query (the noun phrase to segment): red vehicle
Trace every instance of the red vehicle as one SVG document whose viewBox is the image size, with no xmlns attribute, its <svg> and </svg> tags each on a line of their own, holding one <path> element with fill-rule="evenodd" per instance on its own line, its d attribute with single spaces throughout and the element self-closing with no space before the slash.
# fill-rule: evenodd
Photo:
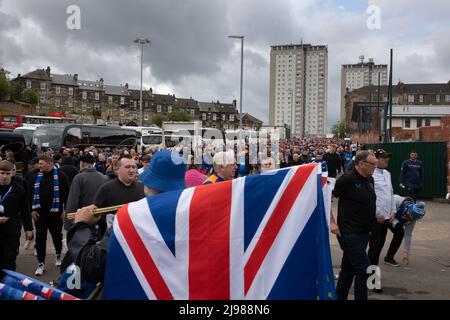
<svg viewBox="0 0 450 320">
<path fill-rule="evenodd" d="M 13 129 L 29 124 L 43 124 L 66 123 L 76 123 L 76 119 L 68 118 L 61 116 L 44 116 L 22 115 L 0 115 L 0 128 Z"/>
</svg>

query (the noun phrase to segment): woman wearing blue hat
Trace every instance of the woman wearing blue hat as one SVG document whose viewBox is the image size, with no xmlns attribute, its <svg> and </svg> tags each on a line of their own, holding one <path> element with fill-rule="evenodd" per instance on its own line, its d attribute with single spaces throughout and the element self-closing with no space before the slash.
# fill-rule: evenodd
<svg viewBox="0 0 450 320">
<path fill-rule="evenodd" d="M 391 222 L 389 228 L 394 234 L 386 256 L 384 262 L 389 265 L 396 267 L 400 265 L 395 261 L 394 257 L 403 241 L 404 245 L 404 249 L 403 264 L 408 265 L 410 260 L 409 255 L 411 246 L 412 234 L 416 221 L 422 219 L 425 214 L 425 203 L 421 202 L 415 203 L 412 197 L 402 197 L 398 195 L 394 195 L 394 199 L 396 204 L 397 210 L 394 218 Z"/>
</svg>

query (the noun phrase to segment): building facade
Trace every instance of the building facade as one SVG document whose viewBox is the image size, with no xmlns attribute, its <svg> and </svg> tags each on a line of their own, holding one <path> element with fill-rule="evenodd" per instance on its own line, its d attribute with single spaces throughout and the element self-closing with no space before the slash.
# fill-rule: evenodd
<svg viewBox="0 0 450 320">
<path fill-rule="evenodd" d="M 361 62 L 357 64 L 350 64 L 342 65 L 341 74 L 341 121 L 345 121 L 345 95 L 349 92 L 369 85 L 376 86 L 378 85 L 378 77 L 380 80 L 380 85 L 388 85 L 388 65 L 376 65 L 371 58 L 368 62 L 364 62 L 364 56 L 360 56 Z"/>
<path fill-rule="evenodd" d="M 450 80 L 448 83 L 412 84 L 399 83 L 393 87 L 392 128 L 413 129 L 432 126 L 441 126 L 443 117 L 450 115 Z M 351 91 L 346 95 L 345 112 L 346 125 L 348 133 L 375 131 L 379 131 L 380 120 L 383 116 L 381 108 L 378 118 L 378 96 L 379 96 L 380 106 L 387 103 L 388 97 L 388 86 L 381 86 L 379 95 L 377 87 L 370 88 L 366 86 L 362 88 Z M 358 110 L 359 106 L 369 102 L 371 93 L 373 94 L 372 107 L 362 110 Z"/>
<path fill-rule="evenodd" d="M 45 69 L 39 69 L 23 75 L 18 75 L 13 81 L 15 85 L 14 97 L 19 100 L 23 100 L 23 94 L 26 89 L 33 89 L 39 96 L 39 100 L 36 106 L 30 111 L 38 115 L 47 115 L 53 112 L 57 112 L 76 119 L 83 123 L 105 123 L 116 124 L 139 123 L 140 115 L 140 90 L 130 89 L 128 84 L 118 86 L 106 84 L 102 78 L 96 81 L 79 79 L 78 74 L 70 75 L 52 74 L 49 66 Z M 236 99 L 232 103 L 212 102 L 199 102 L 192 98 L 178 98 L 174 95 L 168 94 L 155 94 L 151 88 L 142 92 L 142 103 L 143 125 L 148 126 L 154 124 L 154 117 L 159 114 L 166 115 L 178 109 L 186 112 L 192 116 L 194 120 L 201 120 L 204 127 L 218 128 L 222 130 L 237 129 L 239 125 L 239 114 L 236 107 Z"/>
<path fill-rule="evenodd" d="M 199 114 L 198 120 L 202 120 L 202 128 L 216 128 L 222 130 L 234 130 L 239 128 L 239 114 L 236 107 L 236 100 L 233 100 L 233 104 L 224 104 L 219 101 L 213 102 L 198 102 L 198 106 Z"/>
<path fill-rule="evenodd" d="M 300 44 L 298 45 L 280 45 L 271 47 L 270 62 L 270 83 L 269 106 L 269 126 L 289 126 L 293 136 L 326 136 L 327 109 L 328 67 L 328 53 L 327 46 L 319 45 L 315 46 L 308 44 Z"/>
</svg>

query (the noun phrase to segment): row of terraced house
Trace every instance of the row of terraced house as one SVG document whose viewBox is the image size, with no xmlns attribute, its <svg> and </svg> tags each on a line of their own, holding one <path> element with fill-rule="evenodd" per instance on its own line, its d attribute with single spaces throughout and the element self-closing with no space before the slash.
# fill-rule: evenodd
<svg viewBox="0 0 450 320">
<path fill-rule="evenodd" d="M 140 91 L 129 88 L 128 84 L 118 86 L 106 84 L 102 78 L 95 81 L 78 79 L 78 74 L 68 75 L 52 74 L 49 66 L 45 69 L 38 69 L 23 75 L 18 75 L 13 81 L 15 85 L 15 98 L 19 99 L 23 98 L 23 94 L 26 89 L 32 89 L 39 94 L 39 99 L 34 111 L 37 115 L 46 115 L 53 112 L 58 112 L 70 117 L 74 117 L 85 123 L 113 123 L 120 124 L 139 123 L 140 107 L 139 109 Z M 219 101 L 207 102 L 200 102 L 191 98 L 179 98 L 169 94 L 155 94 L 151 88 L 142 92 L 143 110 L 143 126 L 154 124 L 154 117 L 159 114 L 168 114 L 177 109 L 185 111 L 197 120 L 201 120 L 204 127 L 218 128 L 222 130 L 239 128 L 239 113 L 236 107 L 236 99 L 231 103 L 223 103 Z M 248 114 L 244 114 L 243 121 L 248 128 L 259 130 L 263 122 Z"/>
</svg>

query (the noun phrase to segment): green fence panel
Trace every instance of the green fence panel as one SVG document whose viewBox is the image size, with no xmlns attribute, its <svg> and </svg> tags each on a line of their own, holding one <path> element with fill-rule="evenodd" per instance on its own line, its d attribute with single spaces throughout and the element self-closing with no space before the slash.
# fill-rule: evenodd
<svg viewBox="0 0 450 320">
<path fill-rule="evenodd" d="M 431 198 L 444 198 L 447 191 L 446 184 L 447 170 L 446 166 L 447 158 L 446 142 L 393 142 L 395 143 L 377 144 L 367 144 L 365 149 L 371 148 L 375 150 L 381 148 L 392 154 L 389 165 L 387 169 L 391 174 L 395 194 L 406 195 L 405 191 L 399 187 L 399 182 L 400 172 L 402 163 L 409 158 L 411 150 L 417 150 L 419 158 L 423 163 L 424 167 L 424 186 L 418 197 Z"/>
</svg>

